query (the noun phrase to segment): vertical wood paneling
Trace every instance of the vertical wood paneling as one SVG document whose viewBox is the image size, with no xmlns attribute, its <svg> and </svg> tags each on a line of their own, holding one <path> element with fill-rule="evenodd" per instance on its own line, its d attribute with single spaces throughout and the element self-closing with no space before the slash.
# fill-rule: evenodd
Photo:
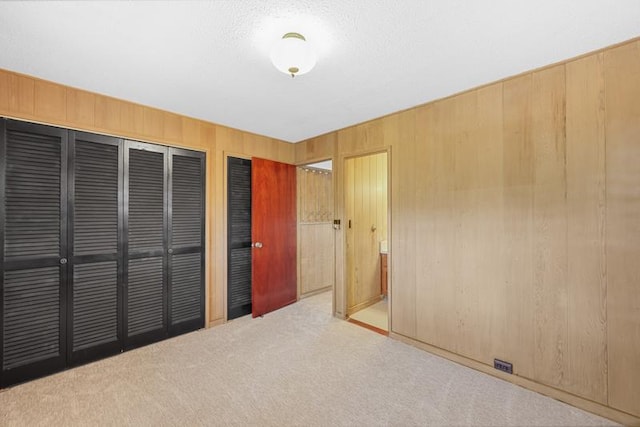
<svg viewBox="0 0 640 427">
<path fill-rule="evenodd" d="M 451 172 L 455 167 L 454 147 L 455 141 L 451 141 L 454 129 L 455 103 L 451 100 L 446 100 L 435 104 L 434 109 L 436 123 L 434 129 L 434 137 L 432 155 L 434 159 L 433 168 L 433 194 L 434 211 L 429 214 L 433 216 L 435 231 L 431 243 L 437 250 L 434 255 L 434 263 L 433 280 L 437 283 L 431 296 L 435 304 L 445 304 L 441 307 L 435 306 L 432 328 L 435 342 L 447 349 L 451 346 L 457 348 L 458 344 L 453 340 L 456 325 L 455 318 L 456 309 L 454 265 L 454 242 L 452 238 L 454 231 L 454 224 L 451 220 L 454 208 L 454 176 Z M 399 259 L 397 269 L 404 268 Z M 420 288 L 422 280 L 414 285 Z M 414 230 L 407 230 L 409 234 Z"/>
<path fill-rule="evenodd" d="M 560 386 L 564 384 L 567 367 L 567 232 L 566 187 L 565 92 L 565 77 L 564 66 L 562 65 L 533 73 L 532 117 L 531 135 L 534 142 L 533 231 L 533 267 L 535 320 L 534 337 L 534 378 L 547 385 Z"/>
<path fill-rule="evenodd" d="M 605 225 L 606 188 L 605 171 L 605 123 L 603 54 L 597 54 L 566 64 L 567 101 L 567 216 L 570 220 L 567 224 L 568 257 L 567 261 L 568 311 L 568 372 L 565 383 L 567 390 L 584 397 L 603 403 L 607 401 L 606 288 Z"/>
<path fill-rule="evenodd" d="M 606 96 L 606 184 L 607 206 L 606 210 L 607 290 L 607 337 L 609 362 L 608 369 L 609 405 L 640 416 L 640 181 L 640 47 L 638 41 L 604 52 Z"/>
<path fill-rule="evenodd" d="M 209 260 L 213 260 L 213 265 L 220 266 L 213 271 L 214 282 L 219 285 L 214 287 L 209 295 L 209 302 L 210 306 L 209 317 L 209 321 L 219 319 L 226 320 L 227 293 L 227 236 L 226 232 L 227 220 L 226 212 L 228 200 L 226 196 L 227 182 L 226 178 L 227 174 L 227 158 L 224 151 L 215 149 L 215 164 L 213 182 L 213 202 L 209 201 L 213 206 L 213 233 L 214 237 L 213 252 L 209 255 Z M 216 138 L 220 138 L 216 130 Z"/>
<path fill-rule="evenodd" d="M 224 310 L 214 311 L 214 307 L 226 305 L 224 289 L 226 285 L 226 281 L 216 281 L 215 273 L 218 269 L 214 269 L 217 245 L 221 245 L 225 243 L 224 239 L 215 234 L 215 216 L 217 212 L 215 208 L 217 189 L 215 172 L 218 168 L 216 153 L 216 142 L 215 125 L 200 122 L 200 138 L 195 140 L 183 139 L 187 143 L 197 143 L 200 148 L 206 150 L 206 158 L 205 165 L 206 169 L 205 198 L 205 236 L 206 240 L 205 253 L 205 299 L 205 322 L 209 325 L 224 321 Z"/>
<path fill-rule="evenodd" d="M 431 306 L 437 303 L 434 296 L 439 284 L 434 276 L 437 272 L 436 259 L 440 249 L 435 245 L 436 227 L 435 190 L 434 169 L 437 165 L 434 134 L 436 135 L 435 106 L 429 105 L 416 109 L 415 142 L 416 151 L 414 157 L 415 163 L 421 165 L 417 170 L 415 195 L 416 205 L 416 229 L 415 233 L 423 243 L 415 254 L 416 259 L 414 281 L 418 286 L 414 285 L 409 294 L 403 297 L 409 301 L 396 301 L 396 286 L 392 290 L 392 308 L 398 308 L 401 314 L 408 302 L 414 308 L 416 329 L 415 336 L 420 340 L 426 342 L 436 342 L 434 323 L 436 310 Z M 400 155 L 400 150 L 405 151 L 408 147 L 397 144 L 394 147 L 394 157 Z M 392 310 L 392 330 L 395 331 L 398 326 L 394 320 L 399 316 Z M 396 200 L 395 185 L 392 195 L 392 210 Z M 393 241 L 398 237 L 394 227 Z M 394 178 L 393 183 L 397 180 L 394 166 L 393 174 Z M 398 260 L 404 267 L 407 260 Z M 411 298 L 415 299 L 415 303 L 410 302 Z M 398 284 L 397 288 L 401 288 L 402 284 Z M 398 167 L 407 167 L 403 164 Z M 395 222 L 395 212 L 393 216 Z"/>
<path fill-rule="evenodd" d="M 121 102 L 115 99 L 106 97 L 97 97 L 95 103 L 95 126 L 104 130 L 121 130 Z"/>
<path fill-rule="evenodd" d="M 376 158 L 377 164 L 375 165 L 376 175 L 375 179 L 376 187 L 376 215 L 377 217 L 375 223 L 377 227 L 377 241 L 388 240 L 388 155 L 381 156 L 379 154 Z"/>
<path fill-rule="evenodd" d="M 326 135 L 324 135 L 308 140 L 295 144 L 295 160 L 296 164 L 307 164 L 318 160 L 334 158 L 335 154 L 335 146 L 337 139 L 337 131 Z"/>
<path fill-rule="evenodd" d="M 167 140 L 175 142 L 180 142 L 182 139 L 182 119 L 179 115 L 171 113 L 165 112 L 163 115 L 163 137 Z"/>
<path fill-rule="evenodd" d="M 391 327 L 393 331 L 409 336 L 416 336 L 416 255 L 419 251 L 418 238 L 415 233 L 415 228 L 417 220 L 415 190 L 420 162 L 416 158 L 417 145 L 415 140 L 416 120 L 416 112 L 412 110 L 385 118 L 384 136 L 387 144 L 395 143 L 397 150 L 391 151 L 391 170 L 393 174 L 391 181 L 391 216 L 394 222 L 392 229 L 392 237 L 389 242 L 390 254 L 390 263 L 389 290 L 391 306 Z"/>
<path fill-rule="evenodd" d="M 302 168 L 297 168 L 298 244 L 299 270 L 298 276 L 300 297 L 311 293 L 334 285 L 334 232 L 332 223 L 333 215 L 333 181 L 331 172 Z"/>
<path fill-rule="evenodd" d="M 183 141 L 200 141 L 202 132 L 201 126 L 199 120 L 191 119 L 186 117 L 182 117 L 181 122 L 182 120 L 181 127 L 182 134 L 180 139 Z"/>
<path fill-rule="evenodd" d="M 467 307 L 471 308 L 468 342 L 474 344 L 466 349 L 470 358 L 490 364 L 505 340 L 506 293 L 504 275 L 503 250 L 504 242 L 502 238 L 503 216 L 503 128 L 502 116 L 503 88 L 502 84 L 493 84 L 477 91 L 470 132 L 474 137 L 476 148 L 474 155 L 476 163 L 474 177 L 471 186 L 472 198 L 475 208 L 472 214 L 474 218 L 474 227 L 472 231 L 472 241 L 476 266 L 476 276 L 468 278 L 465 287 L 473 297 Z M 474 292 L 469 288 L 476 286 Z"/>
<path fill-rule="evenodd" d="M 300 295 L 303 296 L 333 285 L 334 279 L 334 231 L 331 223 L 313 223 L 299 226 L 300 282 Z"/>
<path fill-rule="evenodd" d="M 8 112 L 10 108 L 11 82 L 11 75 L 7 72 L 0 69 L 0 111 Z"/>
<path fill-rule="evenodd" d="M 364 292 L 364 287 L 368 288 L 365 277 L 363 277 L 368 271 L 363 264 L 363 255 L 361 250 L 359 250 L 361 246 L 369 245 L 369 236 L 363 233 L 365 229 L 364 223 L 369 222 L 368 218 L 369 210 L 365 210 L 364 204 L 366 196 L 364 194 L 366 190 L 363 185 L 364 175 L 363 169 L 366 165 L 368 173 L 369 160 L 365 162 L 362 157 L 358 157 L 352 160 L 353 180 L 349 185 L 352 189 L 354 199 L 352 212 L 347 211 L 346 219 L 351 222 L 348 226 L 348 245 L 347 249 L 351 254 L 351 264 L 347 266 L 351 279 L 347 284 L 348 293 L 347 306 L 347 314 L 350 314 L 354 306 L 363 302 L 361 294 Z"/>
<path fill-rule="evenodd" d="M 507 327 L 505 323 L 506 311 L 506 287 L 503 262 L 504 244 L 502 233 L 504 218 L 503 195 L 503 84 L 495 84 L 478 90 L 476 115 L 472 131 L 477 135 L 477 159 L 478 163 L 476 192 L 477 196 L 476 249 L 478 253 L 477 295 L 478 301 L 477 305 L 478 309 L 474 314 L 474 321 L 477 325 L 475 333 L 480 337 L 475 348 L 471 353 L 474 359 L 491 364 L 493 358 L 502 347 L 505 337 Z"/>
<path fill-rule="evenodd" d="M 472 91 L 449 100 L 453 107 L 452 125 L 448 130 L 450 138 L 447 148 L 452 151 L 454 161 L 452 170 L 453 178 L 452 198 L 453 202 L 453 211 L 449 221 L 453 221 L 452 234 L 454 256 L 451 260 L 455 296 L 454 313 L 458 321 L 457 334 L 461 335 L 455 344 L 459 353 L 472 358 L 478 349 L 482 336 L 476 333 L 479 289 L 478 271 L 479 267 L 479 256 L 477 234 L 478 195 L 474 188 L 478 185 L 478 138 L 473 127 L 476 118 L 477 98 L 477 91 Z"/>
<path fill-rule="evenodd" d="M 164 133 L 163 119 L 164 115 L 162 111 L 147 107 L 143 107 L 143 130 L 145 135 L 148 135 L 153 138 L 162 138 Z"/>
<path fill-rule="evenodd" d="M 333 217 L 333 181 L 331 171 L 325 171 L 303 168 L 298 168 L 297 172 L 298 188 L 298 221 L 302 223 L 331 222 Z"/>
<path fill-rule="evenodd" d="M 10 111 L 20 114 L 24 114 L 29 117 L 33 117 L 35 110 L 35 83 L 34 79 L 20 75 L 10 75 L 10 82 L 11 88 L 10 92 L 9 107 Z"/>
<path fill-rule="evenodd" d="M 344 230 L 346 241 L 345 252 L 346 292 L 346 308 L 353 306 L 356 299 L 355 293 L 356 289 L 352 284 L 356 282 L 355 267 L 355 252 L 354 247 L 355 243 L 354 239 L 354 235 L 352 231 L 353 224 L 349 222 L 349 217 L 356 211 L 355 196 L 355 180 L 356 182 L 355 167 L 356 159 L 347 159 L 344 164 L 344 214 Z"/>
<path fill-rule="evenodd" d="M 34 114 L 37 116 L 47 120 L 53 120 L 62 121 L 66 119 L 66 91 L 64 87 L 56 84 L 40 80 L 36 80 L 34 86 L 34 100 L 35 104 L 34 109 Z"/>
<path fill-rule="evenodd" d="M 533 188 L 534 179 L 532 127 L 532 76 L 529 74 L 504 82 L 503 95 L 503 171 L 504 193 L 503 199 L 504 213 L 503 221 L 504 261 L 504 273 L 507 305 L 506 312 L 507 338 L 502 347 L 495 356 L 513 363 L 515 373 L 529 378 L 533 378 L 534 358 L 534 323 L 533 290 L 534 285 L 532 265 L 533 249 L 532 233 L 533 227 Z"/>
<path fill-rule="evenodd" d="M 144 135 L 144 107 L 135 104 L 125 103 L 121 103 L 120 114 L 120 125 L 122 130 L 133 135 Z M 186 139 L 185 143 L 192 143 L 197 141 L 197 139 Z"/>
<path fill-rule="evenodd" d="M 82 127 L 93 127 L 95 123 L 95 110 L 96 96 L 91 93 L 71 88 L 66 88 L 66 121 L 69 123 L 73 123 Z"/>
</svg>

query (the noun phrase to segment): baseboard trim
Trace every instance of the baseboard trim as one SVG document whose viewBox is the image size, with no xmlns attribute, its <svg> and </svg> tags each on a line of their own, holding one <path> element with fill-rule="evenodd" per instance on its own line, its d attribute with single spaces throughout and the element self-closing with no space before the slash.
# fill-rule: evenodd
<svg viewBox="0 0 640 427">
<path fill-rule="evenodd" d="M 331 290 L 333 285 L 330 285 L 325 287 L 311 291 L 304 293 L 300 294 L 299 300 L 300 299 L 302 299 L 320 294 Z"/>
<path fill-rule="evenodd" d="M 225 323 L 225 320 L 223 319 L 218 319 L 210 321 L 209 321 L 206 327 L 207 329 L 221 325 Z"/>
<path fill-rule="evenodd" d="M 348 308 L 347 309 L 347 317 L 357 312 L 370 306 L 375 304 L 383 299 L 383 295 L 380 295 L 373 298 L 358 304 L 352 307 Z"/>
<path fill-rule="evenodd" d="M 640 427 L 640 418 L 635 416 L 604 405 L 543 384 L 538 383 L 534 381 L 517 375 L 507 374 L 497 370 L 492 367 L 474 360 L 422 342 L 390 331 L 389 337 L 405 343 L 435 355 L 442 357 L 451 361 L 487 374 L 555 399 L 592 413 L 609 419 L 627 426 L 633 426 Z"/>
</svg>

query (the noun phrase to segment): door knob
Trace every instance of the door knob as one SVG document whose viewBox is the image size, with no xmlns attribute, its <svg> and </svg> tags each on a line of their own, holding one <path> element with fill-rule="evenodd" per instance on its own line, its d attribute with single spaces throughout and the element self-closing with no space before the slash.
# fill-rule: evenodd
<svg viewBox="0 0 640 427">
<path fill-rule="evenodd" d="M 61 265 L 67 264 L 68 260 L 65 258 L 61 258 L 59 261 Z"/>
<path fill-rule="evenodd" d="M 168 253 L 171 254 L 173 254 L 173 249 L 168 249 Z"/>
<path fill-rule="evenodd" d="M 254 245 L 255 248 L 262 248 L 263 246 L 264 245 L 260 242 L 256 242 Z"/>
</svg>

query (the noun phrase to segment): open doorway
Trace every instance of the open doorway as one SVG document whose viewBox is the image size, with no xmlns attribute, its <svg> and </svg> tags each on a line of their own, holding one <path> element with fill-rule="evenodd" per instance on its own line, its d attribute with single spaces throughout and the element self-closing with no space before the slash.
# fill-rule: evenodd
<svg viewBox="0 0 640 427">
<path fill-rule="evenodd" d="M 346 301 L 347 317 L 352 322 L 384 334 L 389 334 L 389 317 L 387 281 L 388 215 L 388 156 L 386 152 L 346 158 L 344 171 L 346 251 Z"/>
<path fill-rule="evenodd" d="M 299 299 L 333 290 L 335 277 L 335 233 L 333 228 L 334 208 L 333 177 L 333 167 L 331 159 L 297 167 L 298 251 L 298 291 Z"/>
</svg>

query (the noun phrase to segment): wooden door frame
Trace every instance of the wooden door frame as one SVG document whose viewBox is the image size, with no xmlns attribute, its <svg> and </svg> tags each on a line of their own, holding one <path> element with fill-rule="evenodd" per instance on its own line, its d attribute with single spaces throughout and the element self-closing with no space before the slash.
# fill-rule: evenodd
<svg viewBox="0 0 640 427">
<path fill-rule="evenodd" d="M 391 145 L 368 150 L 363 150 L 345 153 L 339 155 L 337 164 L 334 164 L 334 196 L 335 206 L 334 213 L 335 217 L 341 220 L 341 238 L 336 238 L 335 276 L 334 291 L 334 316 L 344 319 L 347 319 L 347 283 L 347 252 L 346 248 L 347 236 L 345 231 L 346 211 L 346 193 L 345 189 L 346 183 L 345 177 L 346 161 L 350 159 L 383 153 L 387 153 L 387 213 L 388 271 L 393 272 L 392 237 L 393 233 L 391 204 L 392 196 L 392 152 Z M 393 285 L 392 274 L 388 274 L 388 330 L 391 331 L 391 312 L 393 293 Z"/>
</svg>

